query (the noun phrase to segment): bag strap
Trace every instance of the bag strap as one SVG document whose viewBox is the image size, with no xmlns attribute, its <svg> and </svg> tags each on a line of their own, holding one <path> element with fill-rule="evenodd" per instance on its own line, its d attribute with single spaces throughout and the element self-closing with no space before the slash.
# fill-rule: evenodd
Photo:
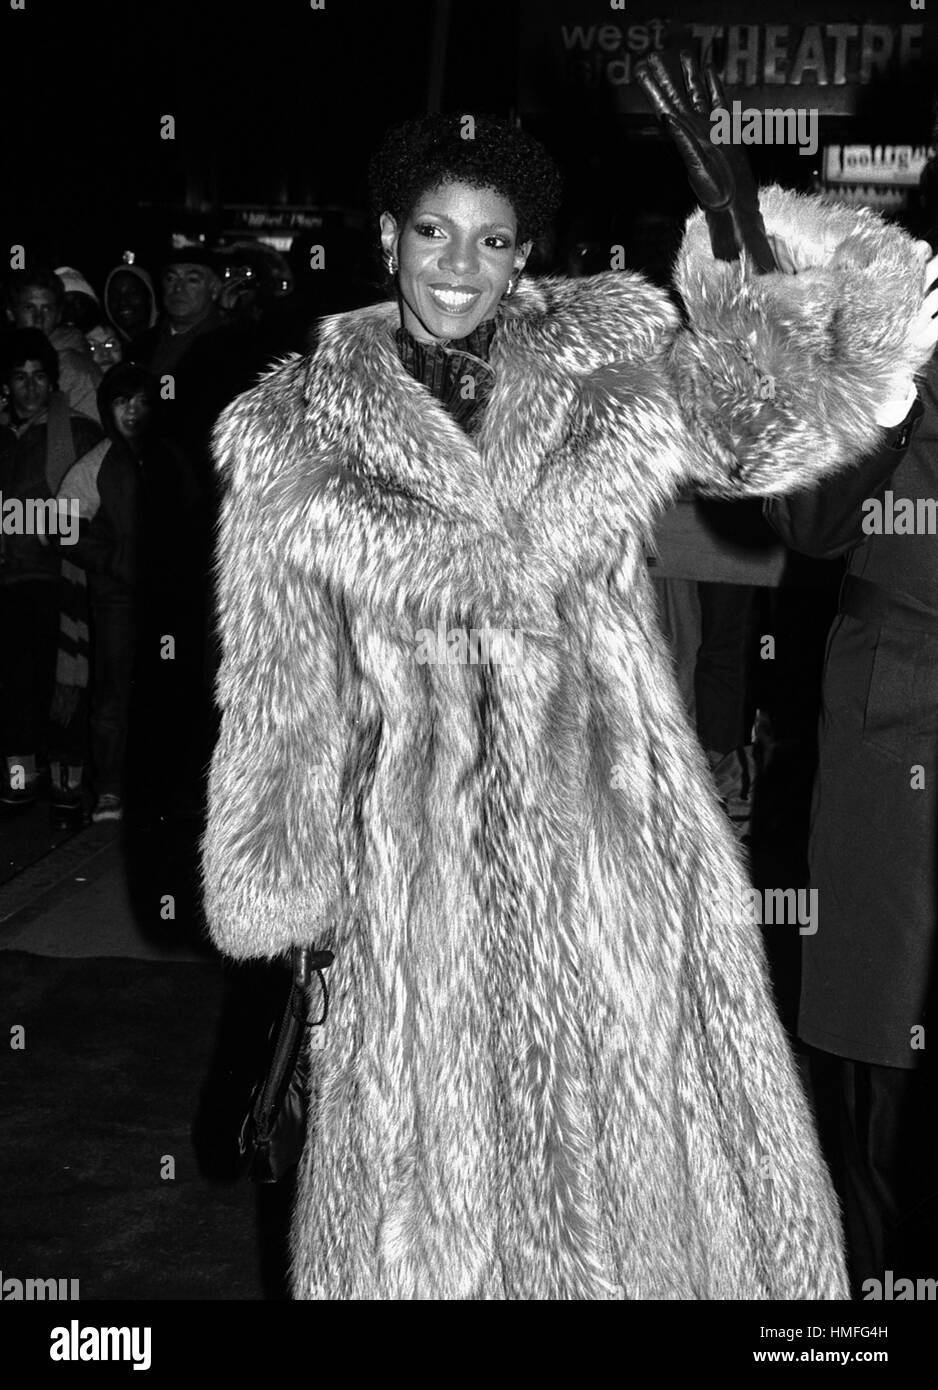
<svg viewBox="0 0 938 1390">
<path fill-rule="evenodd" d="M 282 1016 L 271 1061 L 266 1078 L 259 1088 L 249 1113 L 259 1134 L 266 1134 L 280 1096 L 295 1068 L 304 1027 L 318 1026 L 324 1023 L 328 1012 L 328 991 L 322 971 L 333 963 L 333 953 L 309 947 L 294 947 L 293 952 L 293 981 L 289 1000 Z M 318 974 L 323 992 L 324 1007 L 321 1019 L 314 1019 L 310 1005 L 310 975 L 313 970 Z"/>
<path fill-rule="evenodd" d="M 293 972 L 292 1011 L 295 1017 L 306 1026 L 321 1026 L 327 1020 L 329 1004 L 329 992 L 323 970 L 331 966 L 334 960 L 334 953 L 328 950 L 319 950 L 309 946 L 293 947 Z M 312 972 L 317 974 L 322 992 L 323 1006 L 321 1019 L 313 1019 L 310 998 Z"/>
</svg>

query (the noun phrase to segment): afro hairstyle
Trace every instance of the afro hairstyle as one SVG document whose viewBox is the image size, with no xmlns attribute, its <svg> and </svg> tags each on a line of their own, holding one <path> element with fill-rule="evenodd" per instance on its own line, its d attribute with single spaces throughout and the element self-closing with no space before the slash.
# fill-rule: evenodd
<svg viewBox="0 0 938 1390">
<path fill-rule="evenodd" d="M 560 205 L 562 182 L 559 168 L 541 144 L 531 136 L 492 116 L 460 114 L 432 114 L 393 127 L 386 132 L 369 165 L 370 204 L 376 221 L 387 211 L 401 227 L 423 192 L 445 183 L 460 182 L 476 188 L 492 188 L 510 203 L 517 217 L 519 242 L 535 241 L 547 233 Z"/>
</svg>

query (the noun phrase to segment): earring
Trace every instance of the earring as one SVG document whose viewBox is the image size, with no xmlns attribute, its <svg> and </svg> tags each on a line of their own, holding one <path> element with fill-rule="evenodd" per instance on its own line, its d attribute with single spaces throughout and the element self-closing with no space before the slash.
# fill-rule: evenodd
<svg viewBox="0 0 938 1390">
<path fill-rule="evenodd" d="M 385 260 L 386 268 L 389 275 L 395 275 L 397 270 L 397 261 L 393 252 L 388 251 Z"/>
<path fill-rule="evenodd" d="M 511 297 L 514 293 L 517 287 L 518 282 L 520 278 L 520 272 L 517 276 L 510 278 L 506 287 L 504 294 L 506 298 Z"/>
</svg>

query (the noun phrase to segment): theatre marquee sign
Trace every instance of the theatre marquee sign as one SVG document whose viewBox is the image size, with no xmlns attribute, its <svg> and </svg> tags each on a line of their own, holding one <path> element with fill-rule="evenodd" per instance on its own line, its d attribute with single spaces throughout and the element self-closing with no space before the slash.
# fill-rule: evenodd
<svg viewBox="0 0 938 1390">
<path fill-rule="evenodd" d="M 635 66 L 652 52 L 689 47 L 702 62 L 713 61 L 727 86 L 742 90 L 753 105 L 810 105 L 822 115 L 852 115 L 862 90 L 878 79 L 895 77 L 910 65 L 935 55 L 935 41 L 914 6 L 836 3 L 784 5 L 775 0 L 760 7 L 760 20 L 753 22 L 751 4 L 671 4 L 652 14 L 628 4 L 620 9 L 599 0 L 522 0 L 521 73 L 519 104 L 522 112 L 549 112 L 559 97 L 592 92 L 603 106 L 627 114 L 647 114 L 647 106 L 634 77 Z M 881 22 L 892 11 L 895 22 Z"/>
</svg>

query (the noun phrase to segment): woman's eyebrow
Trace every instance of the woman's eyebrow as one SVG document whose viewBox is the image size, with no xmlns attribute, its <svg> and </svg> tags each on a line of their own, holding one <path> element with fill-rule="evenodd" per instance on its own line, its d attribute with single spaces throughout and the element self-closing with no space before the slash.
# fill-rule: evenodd
<svg viewBox="0 0 938 1390">
<path fill-rule="evenodd" d="M 427 210 L 415 213 L 413 218 L 415 222 L 426 217 L 432 217 L 453 226 L 453 220 L 441 213 Z M 485 232 L 497 231 L 511 236 L 511 229 L 505 224 L 488 222 L 481 225 L 478 230 Z"/>
</svg>

